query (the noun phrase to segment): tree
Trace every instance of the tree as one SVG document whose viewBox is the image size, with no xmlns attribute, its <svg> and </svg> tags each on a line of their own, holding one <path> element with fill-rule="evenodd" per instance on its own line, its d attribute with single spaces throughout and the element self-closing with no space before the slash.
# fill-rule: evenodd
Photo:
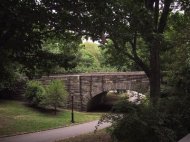
<svg viewBox="0 0 190 142">
<path fill-rule="evenodd" d="M 129 56 L 126 56 L 125 52 L 122 52 L 114 48 L 114 45 L 112 41 L 111 40 L 107 40 L 107 43 L 103 45 L 100 46 L 103 48 L 104 61 L 105 59 L 104 64 L 107 64 L 111 66 L 112 67 L 116 67 L 118 71 L 132 71 L 143 70 L 140 67 L 131 60 L 129 60 L 131 59 L 127 57 Z M 146 58 L 146 51 L 145 53 L 141 50 L 139 50 L 139 54 L 145 58 L 146 59 L 146 63 L 148 62 Z M 143 42 L 139 40 L 138 46 L 141 47 L 145 46 Z M 127 52 L 127 48 L 128 49 L 130 45 L 126 44 L 124 48 L 125 48 Z M 142 49 L 144 49 L 143 47 Z"/>
<path fill-rule="evenodd" d="M 62 1 L 58 0 L 42 0 L 39 2 L 35 0 L 20 0 L 16 1 L 8 0 L 0 3 L 1 10 L 0 13 L 0 50 L 4 60 L 0 65 L 3 70 L 2 72 L 6 74 L 8 66 L 7 64 L 18 63 L 26 70 L 35 74 L 36 69 L 41 65 L 39 61 L 45 57 L 55 56 L 42 51 L 42 43 L 48 36 L 52 36 L 52 32 L 56 35 L 64 35 L 71 34 L 75 36 L 81 36 L 83 35 L 90 36 L 94 39 L 102 40 L 105 44 L 106 39 L 105 34 L 113 41 L 113 48 L 119 52 L 123 52 L 126 56 L 135 62 L 146 74 L 150 82 L 150 95 L 153 103 L 155 105 L 160 95 L 160 52 L 165 45 L 164 33 L 167 25 L 168 17 L 174 8 L 170 6 L 173 2 L 177 2 L 184 9 L 187 15 L 189 12 L 189 0 L 108 0 L 93 0 L 72 0 L 74 1 L 66 0 Z M 146 46 L 140 47 L 138 44 L 142 39 Z M 139 51 L 143 51 L 145 53 L 142 57 L 141 55 Z"/>
<path fill-rule="evenodd" d="M 78 65 L 78 61 L 80 57 L 79 48 L 79 46 L 81 39 L 77 37 L 72 37 L 72 33 L 71 35 L 68 35 L 67 37 L 59 35 L 58 37 L 54 35 L 52 35 L 52 37 L 47 38 L 45 42 L 42 44 L 43 48 L 42 48 L 45 53 L 43 54 L 48 55 L 52 55 L 48 57 L 50 58 L 44 58 L 43 62 L 39 62 L 43 64 L 39 65 L 42 67 L 43 71 L 49 75 L 51 73 L 64 73 L 74 68 Z"/>
<path fill-rule="evenodd" d="M 48 37 L 53 37 L 62 35 L 63 36 L 58 38 L 67 38 L 67 36 L 73 34 L 64 28 L 62 26 L 61 32 L 56 25 L 59 23 L 59 18 L 53 10 L 56 3 L 52 0 L 48 1 L 44 0 L 39 1 L 33 0 L 8 0 L 0 2 L 0 61 L 0 74 L 2 77 L 0 81 L 0 89 L 4 88 L 9 87 L 15 78 L 17 73 L 22 73 L 29 77 L 29 79 L 42 75 L 46 69 L 53 68 L 54 65 L 60 64 L 65 67 L 70 68 L 67 66 L 74 66 L 69 63 L 76 59 L 72 56 L 60 54 L 54 54 L 43 50 L 42 46 Z M 64 23 L 67 24 L 67 22 Z"/>
<path fill-rule="evenodd" d="M 75 31 L 82 31 L 81 34 L 85 34 L 90 36 L 96 39 L 103 39 L 104 35 L 107 34 L 114 44 L 113 48 L 120 52 L 124 52 L 126 56 L 132 60 L 141 67 L 146 74 L 149 79 L 150 83 L 150 96 L 152 104 L 156 104 L 159 99 L 160 95 L 160 79 L 161 75 L 160 66 L 160 52 L 164 46 L 164 34 L 169 16 L 172 10 L 171 4 L 175 1 L 171 0 L 116 0 L 118 1 L 111 0 L 99 1 L 101 0 L 92 1 L 84 0 L 79 1 L 74 1 L 69 3 L 74 7 L 68 10 L 70 10 L 68 15 L 78 20 L 72 27 L 80 27 Z M 144 48 L 147 57 L 145 59 L 140 56 L 138 51 L 141 47 L 137 45 L 139 39 L 144 41 L 146 45 L 146 48 Z M 126 42 L 130 45 L 127 49 L 125 48 Z M 149 62 L 147 65 L 146 60 L 147 58 Z M 178 1 L 179 5 L 182 1 Z M 75 28 L 72 29 L 75 30 Z"/>
<path fill-rule="evenodd" d="M 44 103 L 45 105 L 50 106 L 54 108 L 55 114 L 56 116 L 57 108 L 60 106 L 64 105 L 65 101 L 66 102 L 68 94 L 65 88 L 63 81 L 59 80 L 55 80 L 53 81 L 48 85 L 47 90 L 47 94 L 45 98 Z"/>
<path fill-rule="evenodd" d="M 162 55 L 163 60 L 165 60 L 165 68 L 168 72 L 168 85 L 172 86 L 177 92 L 177 94 L 189 94 L 190 92 L 189 88 L 190 84 L 190 78 L 189 74 L 190 70 L 190 51 L 189 47 L 190 33 L 190 16 L 179 13 L 178 13 L 171 15 L 169 19 L 169 23 L 170 23 L 165 34 L 166 37 L 169 42 L 170 40 L 170 45 L 166 52 Z"/>
<path fill-rule="evenodd" d="M 77 65 L 76 70 L 80 72 L 87 72 L 92 71 L 90 72 L 100 70 L 101 66 L 101 59 L 102 59 L 101 57 L 102 53 L 101 55 L 101 50 L 96 43 L 86 42 L 80 45 L 80 55 L 81 55 Z"/>
<path fill-rule="evenodd" d="M 3 77 L 0 81 L 1 86 L 4 86 L 1 88 L 7 87 L 7 84 L 10 84 L 15 76 L 15 71 L 19 70 L 18 69 L 18 62 L 23 56 L 27 57 L 31 55 L 31 53 L 35 53 L 40 47 L 40 45 L 42 37 L 40 33 L 39 33 L 37 29 L 43 30 L 41 29 L 43 29 L 42 25 L 45 23 L 36 24 L 42 19 L 41 17 L 42 15 L 38 12 L 44 10 L 38 5 L 36 5 L 35 1 L 20 1 L 22 0 L 16 1 L 8 0 L 6 1 L 2 1 L 0 4 L 1 9 L 0 12 L 0 55 L 1 61 L 0 66 L 1 70 L 0 72 L 2 77 Z M 10 66 L 13 66 L 15 63 L 17 66 L 14 67 L 14 69 Z"/>
</svg>

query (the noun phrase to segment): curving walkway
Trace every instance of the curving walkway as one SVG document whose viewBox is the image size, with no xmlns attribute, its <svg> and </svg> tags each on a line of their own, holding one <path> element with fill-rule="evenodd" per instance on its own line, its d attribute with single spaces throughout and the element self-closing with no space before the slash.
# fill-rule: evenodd
<svg viewBox="0 0 190 142">
<path fill-rule="evenodd" d="M 92 121 L 87 123 L 76 125 L 68 127 L 61 128 L 44 131 L 33 133 L 26 134 L 14 136 L 8 137 L 0 138 L 0 142 L 53 142 L 57 140 L 64 139 L 71 137 L 72 137 L 87 133 L 92 132 L 95 130 L 95 126 L 97 126 L 98 121 Z M 112 124 L 106 123 L 102 123 L 98 128 L 98 129 L 102 129 L 110 126 Z"/>
<path fill-rule="evenodd" d="M 190 142 L 190 134 L 187 135 L 179 141 L 177 142 Z"/>
</svg>

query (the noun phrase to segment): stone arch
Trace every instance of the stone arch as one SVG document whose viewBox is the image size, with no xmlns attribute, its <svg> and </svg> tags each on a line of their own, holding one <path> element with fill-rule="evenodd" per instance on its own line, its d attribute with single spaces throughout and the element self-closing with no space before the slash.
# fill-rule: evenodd
<svg viewBox="0 0 190 142">
<path fill-rule="evenodd" d="M 121 89 L 117 89 L 115 90 L 111 90 L 102 92 L 93 96 L 94 97 L 88 98 L 86 109 L 86 111 L 107 111 L 111 110 L 111 109 L 115 103 L 121 99 L 121 95 L 125 95 L 126 94 L 129 99 L 128 99 L 129 101 L 134 103 L 139 104 L 140 102 L 145 96 L 144 93 L 146 92 L 137 92 L 137 90 L 131 90 Z"/>
<path fill-rule="evenodd" d="M 64 80 L 66 89 L 69 93 L 70 96 L 74 96 L 75 100 L 74 98 L 75 109 L 82 111 L 86 111 L 87 109 L 88 103 L 91 99 L 97 95 L 102 93 L 103 92 L 107 92 L 110 90 L 134 90 L 142 93 L 147 92 L 147 91 L 149 87 L 149 82 L 147 77 L 144 72 L 115 72 L 113 73 L 95 73 L 85 74 L 59 75 L 55 75 L 41 78 L 40 80 L 46 84 L 51 80 L 57 79 L 62 80 Z"/>
</svg>

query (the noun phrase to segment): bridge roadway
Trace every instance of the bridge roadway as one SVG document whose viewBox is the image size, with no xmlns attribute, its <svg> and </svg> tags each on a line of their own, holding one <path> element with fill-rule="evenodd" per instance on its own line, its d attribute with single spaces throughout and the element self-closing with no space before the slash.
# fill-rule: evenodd
<svg viewBox="0 0 190 142">
<path fill-rule="evenodd" d="M 110 72 L 90 73 L 70 74 L 63 74 L 65 75 L 60 74 L 58 75 L 44 76 L 39 80 L 43 82 L 43 84 L 47 84 L 52 80 L 64 80 L 66 90 L 69 92 L 69 96 L 74 96 L 74 103 L 75 109 L 79 110 L 84 111 L 88 110 L 89 103 L 92 99 L 98 95 L 111 90 L 131 90 L 136 91 L 142 93 L 146 92 L 149 88 L 149 82 L 147 77 L 144 72 L 139 71 L 141 72 Z M 103 95 L 97 98 L 99 98 L 96 103 L 97 103 L 102 100 Z"/>
</svg>

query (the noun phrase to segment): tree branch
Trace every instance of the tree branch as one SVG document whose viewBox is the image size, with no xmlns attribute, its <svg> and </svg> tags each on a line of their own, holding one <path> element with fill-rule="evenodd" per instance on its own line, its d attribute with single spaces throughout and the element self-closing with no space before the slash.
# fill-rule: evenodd
<svg viewBox="0 0 190 142">
<path fill-rule="evenodd" d="M 166 25 L 167 24 L 167 20 L 170 10 L 170 6 L 172 2 L 172 0 L 165 0 L 164 2 L 164 6 L 163 10 L 159 23 L 158 29 L 158 33 L 163 33 Z"/>
<path fill-rule="evenodd" d="M 129 42 L 131 43 L 132 51 L 133 57 L 132 55 L 134 62 L 135 60 L 135 63 L 139 65 L 144 71 L 146 73 L 147 77 L 150 77 L 150 71 L 148 67 L 149 66 L 145 64 L 142 60 L 143 59 L 139 59 L 141 58 L 137 55 L 137 34 L 135 31 L 133 42 Z"/>
<path fill-rule="evenodd" d="M 132 50 L 131 55 L 129 52 L 125 52 L 125 54 L 128 58 L 132 60 L 141 67 L 146 74 L 149 79 L 150 75 L 150 71 L 148 67 L 148 65 L 147 65 L 141 60 L 137 54 L 136 48 L 137 42 L 137 33 L 135 33 L 133 39 L 133 41 L 129 41 L 130 45 L 131 43 Z M 112 38 L 112 40 L 116 49 L 120 49 L 120 47 L 118 43 L 115 39 L 116 38 Z M 123 43 L 122 47 L 126 46 L 124 44 Z M 120 44 L 122 44 L 121 42 Z"/>
<path fill-rule="evenodd" d="M 155 28 L 154 26 L 156 33 L 158 29 L 158 25 L 159 13 L 159 0 L 155 0 L 155 4 L 154 15 L 154 22 Z"/>
</svg>

